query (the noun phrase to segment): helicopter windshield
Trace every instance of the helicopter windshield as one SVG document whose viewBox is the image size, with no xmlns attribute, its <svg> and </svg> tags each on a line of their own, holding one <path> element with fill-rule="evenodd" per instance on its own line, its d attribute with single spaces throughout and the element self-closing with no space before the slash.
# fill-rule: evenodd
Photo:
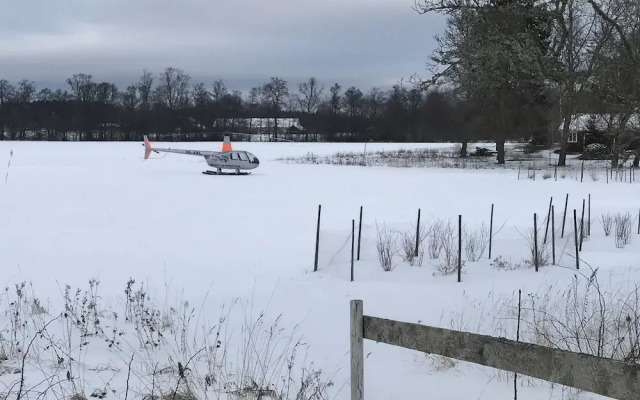
<svg viewBox="0 0 640 400">
<path fill-rule="evenodd" d="M 248 157 L 249 158 L 249 162 L 257 164 L 259 164 L 259 161 L 257 157 L 251 153 L 250 152 L 246 152 L 246 154 Z"/>
</svg>

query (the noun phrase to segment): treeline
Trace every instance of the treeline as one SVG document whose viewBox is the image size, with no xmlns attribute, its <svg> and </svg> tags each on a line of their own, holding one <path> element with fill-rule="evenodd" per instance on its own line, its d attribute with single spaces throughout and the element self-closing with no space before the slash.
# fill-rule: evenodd
<svg viewBox="0 0 640 400">
<path fill-rule="evenodd" d="M 570 129 L 579 113 L 606 114 L 605 140 L 611 144 L 610 156 L 614 167 L 630 151 L 640 156 L 640 141 L 633 124 L 640 110 L 640 2 L 633 0 L 418 0 L 416 10 L 420 13 L 440 12 L 447 15 L 446 31 L 436 37 L 437 47 L 429 58 L 432 77 L 427 80 L 413 79 L 410 87 L 399 83 L 389 90 L 343 87 L 337 83 L 324 88 L 314 77 L 293 87 L 282 78 L 274 77 L 245 93 L 228 89 L 221 79 L 210 85 L 193 83 L 189 75 L 179 68 L 169 67 L 156 76 L 144 69 L 137 83 L 122 89 L 110 82 L 96 82 L 90 74 L 76 74 L 67 79 L 66 90 L 39 89 L 28 79 L 13 84 L 0 78 L 0 138 L 24 140 L 140 140 L 143 134 L 200 133 L 199 138 L 219 137 L 219 132 L 261 132 L 273 137 L 290 134 L 289 126 L 282 126 L 282 118 L 299 118 L 302 128 L 301 140 L 406 141 L 458 141 L 462 143 L 461 157 L 467 155 L 466 144 L 472 140 L 495 140 L 498 164 L 505 163 L 505 141 L 511 139 L 524 139 L 536 144 L 560 143 L 559 166 L 565 165 Z M 253 117 L 271 120 L 266 129 L 256 126 Z"/>
<path fill-rule="evenodd" d="M 419 13 L 441 13 L 447 16 L 446 31 L 437 37 L 437 47 L 428 60 L 434 77 L 424 82 L 424 87 L 448 87 L 454 97 L 471 106 L 469 116 L 478 115 L 482 128 L 490 131 L 498 152 L 498 163 L 504 163 L 504 141 L 518 131 L 549 131 L 539 137 L 558 134 L 561 146 L 558 165 L 565 165 L 569 132 L 578 113 L 596 113 L 606 115 L 607 125 L 605 135 L 612 144 L 611 151 L 612 166 L 617 166 L 619 158 L 629 151 L 639 154 L 637 127 L 630 123 L 640 110 L 640 2 L 633 0 L 419 0 L 415 6 Z"/>
<path fill-rule="evenodd" d="M 144 70 L 136 83 L 123 88 L 109 82 L 97 82 L 91 74 L 78 73 L 66 79 L 67 89 L 37 88 L 35 82 L 26 79 L 15 83 L 0 78 L 0 138 L 14 140 L 82 140 L 116 141 L 141 140 L 144 134 L 172 135 L 178 133 L 200 134 L 191 136 L 199 139 L 216 138 L 223 132 L 262 133 L 274 138 L 290 133 L 289 126 L 278 126 L 284 118 L 298 118 L 303 129 L 295 136 L 301 140 L 354 141 L 430 141 L 459 140 L 458 131 L 451 123 L 462 105 L 455 105 L 448 100 L 447 94 L 434 91 L 426 93 L 418 87 L 398 84 L 386 91 L 374 87 L 365 92 L 353 86 L 345 88 L 336 83 L 327 88 L 313 77 L 293 88 L 282 78 L 272 77 L 262 85 L 253 88 L 246 94 L 227 88 L 223 80 L 217 80 L 211 86 L 200 82 L 192 84 L 190 75 L 177 67 L 168 67 L 156 76 L 148 70 Z M 268 124 L 256 125 L 255 118 L 266 119 Z M 180 140 L 188 140 L 186 134 Z"/>
</svg>

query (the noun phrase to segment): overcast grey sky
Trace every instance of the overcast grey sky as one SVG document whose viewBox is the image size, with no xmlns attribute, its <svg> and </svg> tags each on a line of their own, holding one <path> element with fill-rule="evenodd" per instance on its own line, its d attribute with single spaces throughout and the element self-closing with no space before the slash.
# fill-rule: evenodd
<svg viewBox="0 0 640 400">
<path fill-rule="evenodd" d="M 168 66 L 180 68 L 193 77 L 191 83 L 223 79 L 230 89 L 246 90 L 267 81 L 273 75 L 288 80 L 290 86 L 313 76 L 326 83 L 338 82 L 344 87 L 353 84 L 365 91 L 374 86 L 387 87 L 414 74 L 427 75 L 425 63 L 434 46 L 433 36 L 444 30 L 443 16 L 437 15 L 421 15 L 412 9 L 415 0 L 0 0 L 0 77 L 16 82 L 24 78 L 36 81 L 39 87 L 66 87 L 65 78 L 79 72 L 92 74 L 97 81 L 111 81 L 123 86 L 136 81 L 145 67 L 156 75 Z"/>
</svg>

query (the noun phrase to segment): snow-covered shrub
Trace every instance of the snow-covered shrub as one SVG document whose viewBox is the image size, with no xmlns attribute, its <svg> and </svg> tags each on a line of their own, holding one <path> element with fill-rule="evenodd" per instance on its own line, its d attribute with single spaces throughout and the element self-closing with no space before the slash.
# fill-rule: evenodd
<svg viewBox="0 0 640 400">
<path fill-rule="evenodd" d="M 490 264 L 491 267 L 500 270 L 507 271 L 511 271 L 524 268 L 529 266 L 525 264 L 518 263 L 512 263 L 511 260 L 506 260 L 501 256 L 497 256 Z"/>
<path fill-rule="evenodd" d="M 333 384 L 320 370 L 298 357 L 306 346 L 295 330 L 289 331 L 282 326 L 282 316 L 277 316 L 272 323 L 264 312 L 253 315 L 252 307 L 242 307 L 241 314 L 234 319 L 234 307 L 225 308 L 217 320 L 201 319 L 195 308 L 186 299 L 171 303 L 152 298 L 143 286 L 135 290 L 132 278 L 126 285 L 131 301 L 117 301 L 107 309 L 98 294 L 99 281 L 91 279 L 88 290 L 74 289 L 67 285 L 63 294 L 63 306 L 58 313 L 46 310 L 24 282 L 16 285 L 16 292 L 7 289 L 0 301 L 5 310 L 0 316 L 0 347 L 7 350 L 0 364 L 0 380 L 4 388 L 0 392 L 2 398 L 54 398 L 103 398 L 112 392 L 122 398 L 191 399 L 218 398 L 276 398 L 285 400 L 304 399 L 324 400 L 328 398 L 328 390 Z"/>
<path fill-rule="evenodd" d="M 606 145 L 598 143 L 591 143 L 593 144 L 586 145 L 580 158 L 588 160 L 590 159 L 595 160 L 608 158 L 609 150 Z"/>
<path fill-rule="evenodd" d="M 544 243 L 540 231 L 542 227 L 538 227 L 537 238 L 537 254 L 536 251 L 536 235 L 533 227 L 530 227 L 527 231 L 527 235 L 524 235 L 529 249 L 529 258 L 524 259 L 524 263 L 531 267 L 535 267 L 537 258 L 538 267 L 548 265 L 551 257 L 550 250 L 550 242 Z"/>
<path fill-rule="evenodd" d="M 523 297 L 522 316 L 522 336 L 534 343 L 550 347 L 633 363 L 640 363 L 640 292 L 637 284 L 624 283 L 617 288 L 605 289 L 598 282 L 597 269 L 589 275 L 576 274 L 570 286 L 566 288 L 557 288 L 552 285 L 543 293 L 534 293 Z M 510 307 L 515 308 L 517 303 Z"/>
<path fill-rule="evenodd" d="M 607 212 L 606 214 L 602 214 L 600 219 L 605 235 L 605 236 L 609 236 L 611 233 L 612 228 L 613 224 L 613 216 L 609 213 Z"/>
<path fill-rule="evenodd" d="M 400 239 L 400 248 L 402 260 L 412 266 L 422 266 L 425 251 L 423 242 L 429 236 L 423 223 L 422 225 L 421 223 L 419 232 L 418 251 L 416 256 L 416 228 L 412 227 L 409 231 L 397 231 Z"/>
<path fill-rule="evenodd" d="M 465 253 L 469 261 L 473 262 L 477 262 L 483 255 L 489 243 L 489 232 L 484 223 L 477 230 L 473 230 L 465 231 L 463 238 L 465 245 Z"/>
<path fill-rule="evenodd" d="M 630 213 L 624 213 L 626 214 L 617 213 L 615 217 L 615 242 L 617 248 L 621 248 L 630 243 L 631 239 L 632 227 L 633 220 Z"/>
<path fill-rule="evenodd" d="M 436 274 L 443 275 L 449 275 L 457 271 L 458 259 L 458 237 L 455 226 L 451 220 L 436 219 L 430 226 L 426 235 L 426 242 L 427 254 L 431 260 L 435 260 L 433 263 L 436 269 Z M 479 251 L 482 246 L 477 240 L 471 246 L 470 251 Z"/>
<path fill-rule="evenodd" d="M 396 266 L 393 259 L 397 252 L 397 238 L 392 230 L 383 227 L 382 230 L 377 228 L 377 236 L 376 245 L 378 260 L 383 270 L 387 272 L 393 270 Z"/>
<path fill-rule="evenodd" d="M 449 265 L 453 264 L 457 264 L 457 236 L 455 233 L 453 224 L 449 220 L 449 222 L 440 232 L 440 242 L 444 253 L 444 257 L 445 263 Z"/>
<path fill-rule="evenodd" d="M 437 219 L 439 220 L 434 221 L 429 230 L 428 237 L 427 245 L 428 253 L 430 259 L 435 259 L 439 258 L 442 248 L 442 233 L 444 229 L 444 221 Z"/>
</svg>

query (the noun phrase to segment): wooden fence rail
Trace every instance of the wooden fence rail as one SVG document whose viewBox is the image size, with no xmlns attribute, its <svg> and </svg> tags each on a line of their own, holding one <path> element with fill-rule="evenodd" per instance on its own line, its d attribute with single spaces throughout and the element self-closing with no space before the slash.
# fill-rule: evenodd
<svg viewBox="0 0 640 400">
<path fill-rule="evenodd" d="M 379 318 L 363 314 L 363 302 L 359 300 L 351 300 L 351 400 L 364 400 L 364 339 L 453 358 L 541 379 L 620 400 L 640 400 L 640 365 L 604 358 L 495 337 Z"/>
</svg>

